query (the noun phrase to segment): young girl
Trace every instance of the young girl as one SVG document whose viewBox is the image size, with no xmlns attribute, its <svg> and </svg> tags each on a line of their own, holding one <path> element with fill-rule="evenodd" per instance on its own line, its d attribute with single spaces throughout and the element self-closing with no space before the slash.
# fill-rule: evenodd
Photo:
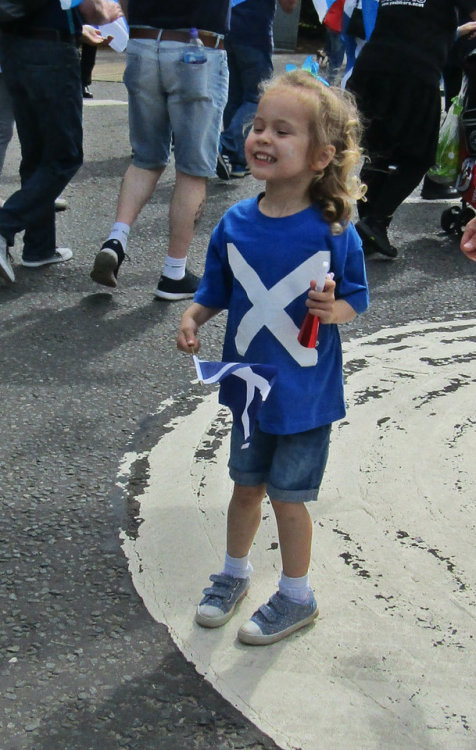
<svg viewBox="0 0 476 750">
<path fill-rule="evenodd" d="M 265 192 L 255 198 L 242 201 L 229 210 L 212 233 L 204 274 L 194 302 L 182 317 L 177 346 L 186 353 L 199 350 L 198 328 L 221 310 L 229 310 L 222 360 L 274 364 L 278 370 L 277 378 L 263 406 L 248 449 L 241 450 L 242 436 L 237 426 L 232 426 L 229 470 L 235 486 L 228 510 L 226 555 L 222 572 L 211 576 L 212 586 L 206 589 L 196 612 L 196 622 L 205 627 L 219 627 L 229 620 L 249 587 L 251 568 L 248 554 L 261 519 L 261 502 L 268 493 L 276 517 L 282 560 L 282 572 L 278 590 L 238 631 L 240 641 L 251 644 L 270 644 L 311 622 L 319 612 L 308 579 L 313 525 L 305 503 L 316 499 L 327 460 L 331 423 L 344 417 L 342 355 L 337 324 L 349 321 L 368 307 L 368 294 L 361 242 L 350 221 L 353 199 L 361 197 L 364 190 L 353 173 L 360 160 L 358 115 L 349 94 L 326 86 L 305 71 L 294 71 L 271 80 L 264 89 L 244 150 L 253 177 L 266 182 Z M 307 310 L 320 319 L 318 348 L 305 348 L 296 339 Z M 326 261 L 331 269 L 323 291 L 314 291 L 314 279 Z"/>
</svg>

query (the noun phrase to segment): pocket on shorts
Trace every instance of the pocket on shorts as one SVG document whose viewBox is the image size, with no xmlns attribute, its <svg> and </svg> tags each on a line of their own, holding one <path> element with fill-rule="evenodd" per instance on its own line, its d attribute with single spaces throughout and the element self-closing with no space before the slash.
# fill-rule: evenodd
<svg viewBox="0 0 476 750">
<path fill-rule="evenodd" d="M 180 96 L 183 101 L 194 101 L 209 98 L 208 89 L 208 62 L 200 63 L 186 63 L 180 60 L 179 65 L 179 80 Z"/>
</svg>

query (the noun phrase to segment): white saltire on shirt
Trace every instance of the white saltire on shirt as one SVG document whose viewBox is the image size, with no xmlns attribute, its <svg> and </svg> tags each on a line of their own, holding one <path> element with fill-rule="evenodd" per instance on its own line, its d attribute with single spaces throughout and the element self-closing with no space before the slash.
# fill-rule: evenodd
<svg viewBox="0 0 476 750">
<path fill-rule="evenodd" d="M 317 288 L 323 289 L 326 273 L 329 268 L 330 254 L 328 250 L 316 252 L 268 290 L 257 273 L 247 262 L 233 243 L 227 243 L 229 264 L 235 277 L 245 291 L 252 306 L 245 314 L 238 325 L 235 338 L 235 345 L 239 355 L 244 356 L 252 341 L 262 328 L 266 327 L 299 365 L 303 367 L 316 366 L 318 357 L 317 350 L 304 347 L 297 340 L 299 329 L 285 309 L 292 302 L 308 290 L 312 279 L 318 282 Z"/>
</svg>

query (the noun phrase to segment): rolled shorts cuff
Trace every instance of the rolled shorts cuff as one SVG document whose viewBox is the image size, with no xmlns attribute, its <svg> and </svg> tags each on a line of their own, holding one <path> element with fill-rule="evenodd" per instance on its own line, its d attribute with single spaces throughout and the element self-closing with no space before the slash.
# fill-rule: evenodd
<svg viewBox="0 0 476 750">
<path fill-rule="evenodd" d="M 296 489 L 288 490 L 279 488 L 272 484 L 267 482 L 267 474 L 260 473 L 240 472 L 230 467 L 229 474 L 231 479 L 236 483 L 240 485 L 254 487 L 262 484 L 266 484 L 266 493 L 271 499 L 283 502 L 296 503 L 317 501 L 319 491 L 319 487 L 308 489 Z"/>
<path fill-rule="evenodd" d="M 149 171 L 153 171 L 161 169 L 165 169 L 168 165 L 170 161 L 170 158 L 166 160 L 166 162 L 162 164 L 158 164 L 142 160 L 134 155 L 132 153 L 131 162 L 135 167 Z"/>
<path fill-rule="evenodd" d="M 267 484 L 267 495 L 273 500 L 291 503 L 297 503 L 317 501 L 319 491 L 319 487 L 305 490 L 295 489 L 297 490 L 286 490 L 275 487 L 271 484 Z"/>
</svg>

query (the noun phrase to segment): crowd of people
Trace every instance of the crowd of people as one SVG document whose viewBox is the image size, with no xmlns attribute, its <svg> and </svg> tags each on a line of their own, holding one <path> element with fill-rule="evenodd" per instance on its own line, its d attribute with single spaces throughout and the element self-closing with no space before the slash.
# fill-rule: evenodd
<svg viewBox="0 0 476 750">
<path fill-rule="evenodd" d="M 346 89 L 327 85 L 307 71 L 297 70 L 272 78 L 272 27 L 276 0 L 131 0 L 123 5 L 130 31 L 124 80 L 128 93 L 132 160 L 122 180 L 114 222 L 92 265 L 91 278 L 103 286 L 116 287 L 130 232 L 170 160 L 173 134 L 175 180 L 170 201 L 168 250 L 154 295 L 169 302 L 195 297 L 180 323 L 177 344 L 186 353 L 199 351 L 199 328 L 221 310 L 228 310 L 223 362 L 255 362 L 275 367 L 274 383 L 245 450 L 238 421 L 232 427 L 229 467 L 234 488 L 228 511 L 223 567 L 212 576 L 194 615 L 199 626 L 214 628 L 226 624 L 249 589 L 252 570 L 249 552 L 261 518 L 261 502 L 268 493 L 276 517 L 283 563 L 277 591 L 240 628 L 237 635 L 245 644 L 271 644 L 313 621 L 319 611 L 309 578 L 312 526 L 306 503 L 316 500 L 327 460 L 332 423 L 345 415 L 339 327 L 367 309 L 368 294 L 365 257 L 377 252 L 392 258 L 398 254 L 386 234 L 394 213 L 434 162 L 440 118 L 440 78 L 458 28 L 458 10 L 469 18 L 464 34 L 472 35 L 476 29 L 476 0 L 381 0 L 373 32 L 359 53 Z M 24 230 L 22 264 L 33 268 L 72 259 L 72 250 L 55 246 L 55 201 L 82 163 L 81 103 L 84 91 L 78 49 L 85 23 L 96 25 L 120 17 L 121 7 L 110 0 L 83 0 L 75 8 L 63 11 L 59 0 L 36 0 L 37 10 L 2 26 L 0 41 L 0 95 L 9 103 L 0 110 L 0 145 L 10 140 L 14 116 L 21 146 L 20 187 L 0 208 L 0 275 L 12 283 L 16 279 L 9 252 L 17 233 Z M 249 174 L 264 183 L 264 192 L 229 209 L 212 234 L 202 279 L 187 270 L 187 255 L 205 204 L 208 178 L 239 179 Z M 476 261 L 476 219 L 470 222 L 460 242 L 464 254 Z M 307 314 L 319 321 L 315 341 L 304 342 L 298 332 Z M 285 13 L 294 11 L 298 0 L 278 0 Z M 350 219 L 356 202 L 359 215 L 355 228 Z"/>
</svg>

